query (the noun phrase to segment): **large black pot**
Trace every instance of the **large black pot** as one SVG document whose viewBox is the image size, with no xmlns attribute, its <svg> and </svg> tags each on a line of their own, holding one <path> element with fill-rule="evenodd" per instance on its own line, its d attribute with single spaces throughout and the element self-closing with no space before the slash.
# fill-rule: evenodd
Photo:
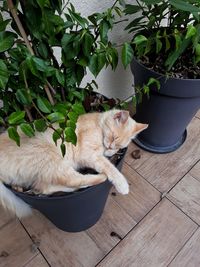
<svg viewBox="0 0 200 267">
<path fill-rule="evenodd" d="M 193 117 L 200 107 L 200 79 L 187 79 L 167 78 L 164 76 L 147 68 L 135 59 L 132 60 L 131 67 L 135 82 L 135 86 L 142 86 L 148 82 L 151 77 L 159 79 L 161 86 L 160 91 L 155 87 L 151 87 L 149 99 L 145 94 L 141 103 L 137 104 L 136 113 L 134 119 L 140 122 L 149 124 L 149 127 L 143 132 L 133 141 L 141 147 L 149 151 L 157 153 L 165 153 L 174 151 L 182 145 L 186 138 L 187 133 L 186 128 Z"/>
<path fill-rule="evenodd" d="M 85 230 L 94 225 L 98 221 L 101 216 L 110 190 L 112 185 L 107 179 L 106 181 L 98 185 L 83 189 L 79 191 L 67 194 L 63 196 L 54 196 L 50 197 L 46 196 L 35 196 L 20 192 L 18 192 L 10 188 L 10 190 L 27 203 L 34 208 L 38 210 L 50 220 L 54 224 L 59 228 L 64 231 L 71 232 L 77 232 Z M 121 171 L 124 156 L 125 156 L 126 151 L 125 149 L 123 155 L 118 162 L 116 167 Z"/>
</svg>

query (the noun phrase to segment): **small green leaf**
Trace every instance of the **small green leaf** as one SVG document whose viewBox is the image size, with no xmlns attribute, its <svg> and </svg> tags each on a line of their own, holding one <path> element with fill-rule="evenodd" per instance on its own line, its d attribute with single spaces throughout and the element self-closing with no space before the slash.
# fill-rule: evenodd
<svg viewBox="0 0 200 267">
<path fill-rule="evenodd" d="M 156 52 L 157 54 L 161 51 L 162 47 L 162 41 L 161 43 L 160 39 L 156 38 Z"/>
<path fill-rule="evenodd" d="M 72 111 L 68 113 L 68 117 L 72 122 L 76 123 L 78 118 L 78 114 L 76 112 L 72 112 Z"/>
<path fill-rule="evenodd" d="M 8 81 L 9 75 L 9 73 L 6 65 L 2 59 L 0 59 L 0 88 L 5 89 L 6 86 Z"/>
<path fill-rule="evenodd" d="M 9 125 L 10 124 L 16 124 L 22 120 L 23 118 L 24 120 L 25 115 L 25 111 L 16 111 L 18 112 L 13 112 L 8 118 Z"/>
<path fill-rule="evenodd" d="M 37 105 L 40 110 L 45 113 L 50 113 L 51 111 L 51 105 L 50 103 L 46 98 L 42 97 L 38 97 L 37 100 Z"/>
<path fill-rule="evenodd" d="M 107 43 L 108 37 L 109 25 L 107 21 L 106 20 L 102 20 L 102 22 L 100 24 L 100 32 L 101 42 L 105 43 L 106 41 Z"/>
<path fill-rule="evenodd" d="M 151 77 L 148 82 L 147 85 L 148 86 L 153 85 L 151 84 L 156 84 L 158 91 L 160 88 L 160 84 L 159 80 Z"/>
<path fill-rule="evenodd" d="M 84 36 L 84 40 L 82 48 L 83 48 L 83 52 L 86 57 L 89 57 L 91 55 L 91 51 L 94 40 L 93 36 L 89 33 L 87 31 Z"/>
<path fill-rule="evenodd" d="M 147 38 L 143 35 L 138 35 L 133 39 L 132 43 L 136 44 L 137 45 L 138 45 L 142 43 L 147 41 Z"/>
<path fill-rule="evenodd" d="M 14 39 L 16 38 L 16 34 L 13 33 L 8 31 L 4 32 L 5 31 L 1 32 L 0 33 L 0 52 L 3 52 L 11 48 L 14 44 Z"/>
<path fill-rule="evenodd" d="M 56 77 L 59 83 L 63 86 L 65 86 L 65 77 L 63 73 L 57 69 L 56 68 L 56 72 L 54 73 L 56 73 Z"/>
<path fill-rule="evenodd" d="M 51 123 L 58 122 L 64 122 L 65 121 L 65 117 L 62 113 L 58 112 L 56 112 L 49 114 L 47 117 L 47 118 Z"/>
<path fill-rule="evenodd" d="M 185 38 L 187 39 L 192 37 L 196 34 L 197 30 L 196 27 L 190 24 L 189 26 L 188 24 L 186 36 Z"/>
<path fill-rule="evenodd" d="M 10 139 L 14 140 L 19 147 L 20 145 L 20 137 L 18 133 L 16 128 L 14 127 L 9 127 L 8 130 L 8 134 Z"/>
<path fill-rule="evenodd" d="M 19 102 L 24 105 L 30 105 L 31 103 L 31 97 L 28 93 L 26 89 L 18 89 L 16 93 L 16 97 Z"/>
<path fill-rule="evenodd" d="M 38 119 L 40 120 L 35 120 L 34 123 L 35 129 L 39 132 L 44 132 L 47 128 L 47 127 L 46 123 L 44 119 Z"/>
<path fill-rule="evenodd" d="M 22 123 L 21 125 L 20 123 L 20 129 L 21 129 L 23 133 L 29 137 L 33 137 L 35 134 L 34 130 L 30 124 L 26 123 Z"/>
<path fill-rule="evenodd" d="M 66 127 L 65 132 L 65 139 L 67 142 L 71 142 L 72 144 L 76 145 L 77 141 L 77 137 L 75 132 L 74 129 L 73 129 L 70 127 Z"/>
<path fill-rule="evenodd" d="M 52 136 L 54 142 L 57 146 L 57 142 L 60 138 L 61 140 L 61 135 L 63 130 L 61 128 L 57 128 L 59 129 L 56 129 L 56 132 L 55 130 Z"/>
<path fill-rule="evenodd" d="M 141 10 L 141 7 L 139 5 L 135 5 L 127 4 L 125 7 L 125 11 L 124 9 L 125 14 L 134 14 Z"/>
<path fill-rule="evenodd" d="M 62 153 L 63 158 L 64 157 L 66 153 L 66 147 L 64 143 L 63 142 L 60 146 L 61 151 Z"/>
<path fill-rule="evenodd" d="M 195 50 L 195 54 L 198 56 L 200 56 L 200 44 L 199 42 L 196 46 Z"/>
<path fill-rule="evenodd" d="M 80 103 L 76 103 L 72 106 L 72 110 L 78 114 L 79 115 L 86 113 L 85 112 L 85 110 L 82 104 Z"/>
<path fill-rule="evenodd" d="M 97 53 L 93 54 L 91 58 L 90 59 L 89 68 L 93 75 L 96 77 L 104 66 L 106 62 L 106 58 L 105 53 L 100 53 L 96 54 Z"/>
<path fill-rule="evenodd" d="M 125 68 L 129 65 L 133 58 L 133 50 L 130 44 L 125 42 L 122 49 L 122 62 Z"/>
<path fill-rule="evenodd" d="M 76 126 L 77 125 L 73 122 L 69 120 L 67 122 L 67 127 L 69 127 L 73 129 L 75 132 Z"/>
</svg>

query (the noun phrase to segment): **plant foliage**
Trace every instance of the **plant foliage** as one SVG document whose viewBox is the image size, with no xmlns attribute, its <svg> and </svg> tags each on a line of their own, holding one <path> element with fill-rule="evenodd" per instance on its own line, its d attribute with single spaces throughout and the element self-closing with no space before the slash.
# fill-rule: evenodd
<svg viewBox="0 0 200 267">
<path fill-rule="evenodd" d="M 172 0 L 168 1 L 152 0 L 136 0 L 137 3 L 125 5 L 125 13 L 127 16 L 134 15 L 134 19 L 127 25 L 126 29 L 134 36 L 128 50 L 127 49 L 127 45 L 125 42 L 123 50 L 127 52 L 121 55 L 125 67 L 131 60 L 134 52 L 136 57 L 145 62 L 154 62 L 155 64 L 151 64 L 152 67 L 157 64 L 162 65 L 163 73 L 176 72 L 178 68 L 178 61 L 180 61 L 180 67 L 186 68 L 188 72 L 191 71 L 187 61 L 191 61 L 192 70 L 194 69 L 192 74 L 193 78 L 200 78 L 200 0 Z"/>
<path fill-rule="evenodd" d="M 53 132 L 53 139 L 55 143 L 60 145 L 63 155 L 65 152 L 65 141 L 76 144 L 76 136 L 75 132 L 77 119 L 79 115 L 85 112 L 84 108 L 82 104 L 86 91 L 91 90 L 98 85 L 93 81 L 82 88 L 81 83 L 88 69 L 96 77 L 103 68 L 109 65 L 115 70 L 118 60 L 118 55 L 117 51 L 110 41 L 108 35 L 113 26 L 114 21 L 116 16 L 120 15 L 120 9 L 116 6 L 119 1 L 115 1 L 112 7 L 101 13 L 95 13 L 86 18 L 76 11 L 74 6 L 68 1 L 64 4 L 62 0 L 20 0 L 13 3 L 12 0 L 4 0 L 1 5 L 0 22 L 0 95 L 3 105 L 0 109 L 0 122 L 4 127 L 8 128 L 8 133 L 10 138 L 20 145 L 19 129 L 25 134 L 30 137 L 34 136 L 36 131 L 43 132 L 48 127 L 52 128 Z M 55 56 L 55 48 L 62 54 L 59 62 Z M 6 13 L 11 17 L 7 19 Z"/>
</svg>

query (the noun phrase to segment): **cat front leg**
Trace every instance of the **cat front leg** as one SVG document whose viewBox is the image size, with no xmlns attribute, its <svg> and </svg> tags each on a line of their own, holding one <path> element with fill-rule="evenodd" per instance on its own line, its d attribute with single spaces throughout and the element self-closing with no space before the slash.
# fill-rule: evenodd
<svg viewBox="0 0 200 267">
<path fill-rule="evenodd" d="M 94 169 L 98 172 L 100 173 L 104 173 L 113 184 L 116 188 L 117 191 L 122 194 L 128 194 L 129 192 L 129 185 L 126 179 L 123 175 L 107 158 L 103 157 L 99 157 L 92 161 L 90 160 L 86 163 L 88 167 L 90 167 Z"/>
</svg>

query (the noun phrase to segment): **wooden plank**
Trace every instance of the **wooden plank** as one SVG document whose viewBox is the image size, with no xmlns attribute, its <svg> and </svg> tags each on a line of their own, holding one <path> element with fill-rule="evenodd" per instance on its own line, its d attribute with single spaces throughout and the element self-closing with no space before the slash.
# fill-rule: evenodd
<svg viewBox="0 0 200 267">
<path fill-rule="evenodd" d="M 200 227 L 194 234 L 191 238 L 186 244 L 176 257 L 169 266 L 170 267 L 196 267 L 200 266 Z"/>
<path fill-rule="evenodd" d="M 14 221 L 4 226 L 0 231 L 0 241 L 1 239 L 0 246 L 0 267 L 20 267 L 26 264 L 32 258 L 37 255 L 38 251 L 37 249 L 32 249 L 33 244 L 31 240 L 23 228 L 19 221 Z"/>
<path fill-rule="evenodd" d="M 170 202 L 166 199 L 164 199 L 144 218 L 142 222 L 137 225 L 127 236 L 124 240 L 123 239 L 102 262 L 97 267 L 108 267 L 112 266 L 117 267 L 128 267 L 132 266 L 137 267 L 166 267 L 171 261 L 179 250 L 191 236 L 197 228 L 197 225 L 193 222 Z"/>
<path fill-rule="evenodd" d="M 126 164 L 124 164 L 122 170 L 122 172 L 127 179 L 129 180 L 130 186 L 130 192 L 128 195 L 124 196 L 117 193 L 116 192 L 116 196 L 113 196 L 113 198 L 137 223 L 138 222 L 160 201 L 160 193 L 144 179 L 135 171 Z"/>
<path fill-rule="evenodd" d="M 29 262 L 23 267 L 49 267 L 48 263 L 47 263 L 41 254 L 38 254 L 37 256 L 33 258 L 30 262 Z"/>
<path fill-rule="evenodd" d="M 107 254 L 120 240 L 122 238 L 136 225 L 136 222 L 110 197 L 109 198 L 106 207 L 102 216 L 98 223 L 91 228 L 87 231 L 89 235 L 101 249 L 104 253 L 105 254 Z"/>
<path fill-rule="evenodd" d="M 176 151 L 172 153 L 160 155 L 156 154 L 154 155 L 138 168 L 137 171 L 155 187 L 161 192 L 165 192 L 167 191 L 182 178 L 199 159 L 200 157 L 200 119 L 194 118 L 188 128 L 188 135 L 187 139 L 181 148 Z"/>
<path fill-rule="evenodd" d="M 200 161 L 191 169 L 190 173 L 194 178 L 200 181 Z"/>
<path fill-rule="evenodd" d="M 27 219 L 23 219 L 23 223 L 33 240 L 36 240 L 40 250 L 51 266 L 61 267 L 80 267 L 78 266 L 93 267 L 103 256 L 103 252 L 97 246 L 93 240 L 88 236 L 86 232 L 74 233 L 69 233 L 62 231 L 57 228 L 48 220 L 44 216 L 38 212 L 34 212 L 34 215 Z"/>
<path fill-rule="evenodd" d="M 176 205 L 190 217 L 197 223 L 200 224 L 200 182 L 194 178 L 189 174 L 187 174 L 170 192 L 167 197 Z"/>
<path fill-rule="evenodd" d="M 16 218 L 11 215 L 8 211 L 4 210 L 4 209 L 0 204 L 0 229 L 5 225 L 11 221 L 11 220 L 16 219 Z"/>
<path fill-rule="evenodd" d="M 134 169 L 136 169 L 140 167 L 143 163 L 151 157 L 152 157 L 153 154 L 149 152 L 143 150 L 137 146 L 132 142 L 131 142 L 128 147 L 128 149 L 125 158 L 125 162 Z M 139 157 L 134 158 L 132 155 L 133 152 L 135 152 L 138 151 Z"/>
</svg>

